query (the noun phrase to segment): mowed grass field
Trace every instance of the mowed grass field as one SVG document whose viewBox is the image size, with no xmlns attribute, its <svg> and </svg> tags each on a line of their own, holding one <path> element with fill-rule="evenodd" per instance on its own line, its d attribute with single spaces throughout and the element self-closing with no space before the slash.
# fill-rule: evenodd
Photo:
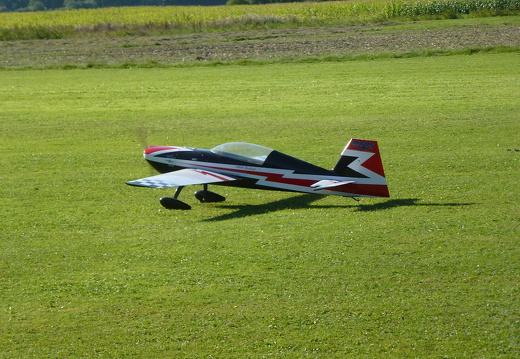
<svg viewBox="0 0 520 359">
<path fill-rule="evenodd" d="M 520 56 L 516 53 L 324 63 L 153 69 L 10 71 L 0 72 L 1 199 L 0 236 L 0 346 L 3 358 L 302 358 L 386 357 L 399 358 L 517 358 L 520 352 L 519 252 Z M 174 191 L 127 187 L 124 182 L 152 174 L 142 156 L 142 143 L 209 148 L 228 141 L 245 141 L 265 145 L 331 169 L 350 137 L 378 139 L 390 187 L 391 199 L 349 199 L 212 186 L 228 200 L 219 204 L 198 204 L 191 193 L 199 187 L 186 188 L 180 198 L 194 206 L 191 211 L 165 211 L 157 199 Z"/>
</svg>

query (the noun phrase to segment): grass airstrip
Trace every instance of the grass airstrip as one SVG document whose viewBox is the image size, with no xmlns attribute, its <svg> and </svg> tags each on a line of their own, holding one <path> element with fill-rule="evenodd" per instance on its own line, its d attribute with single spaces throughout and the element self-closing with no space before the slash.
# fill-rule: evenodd
<svg viewBox="0 0 520 359">
<path fill-rule="evenodd" d="M 359 58 L 344 62 L 260 63 L 247 65 L 128 68 L 49 69 L 0 71 L 0 199 L 0 346 L 3 358 L 360 358 L 516 358 L 520 352 L 520 252 L 519 248 L 520 54 L 515 48 L 499 53 L 466 51 L 457 55 L 402 58 Z M 224 142 L 241 141 L 261 144 L 331 169 L 348 140 L 354 137 L 378 140 L 391 194 L 390 199 L 352 199 L 209 186 L 228 199 L 223 203 L 199 204 L 191 193 L 200 186 L 185 189 L 180 198 L 194 207 L 191 211 L 167 211 L 160 206 L 158 198 L 173 195 L 173 190 L 128 187 L 124 182 L 153 174 L 141 156 L 144 145 L 174 145 L 210 148 Z"/>
<path fill-rule="evenodd" d="M 5 358 L 80 357 L 347 357 L 459 357 L 514 358 L 519 352 L 518 168 L 519 160 L 519 54 L 512 53 L 328 63 L 152 69 L 29 70 L 1 72 L 0 91 L 2 205 L 0 259 L 0 344 Z M 173 191 L 127 187 L 124 182 L 151 174 L 141 155 L 143 142 L 209 148 L 226 141 L 246 141 L 266 145 L 326 167 L 333 167 L 344 145 L 352 137 L 376 139 L 380 144 L 392 196 L 388 199 L 362 199 L 360 203 L 342 198 L 212 187 L 229 199 L 221 204 L 197 204 L 189 189 L 182 193 L 183 200 L 194 205 L 191 211 L 168 211 L 159 206 L 158 198 Z"/>
</svg>

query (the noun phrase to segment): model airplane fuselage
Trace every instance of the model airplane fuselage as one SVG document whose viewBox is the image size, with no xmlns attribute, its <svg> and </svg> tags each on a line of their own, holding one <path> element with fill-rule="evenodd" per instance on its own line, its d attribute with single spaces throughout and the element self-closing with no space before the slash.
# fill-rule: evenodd
<svg viewBox="0 0 520 359">
<path fill-rule="evenodd" d="M 161 197 L 161 204 L 168 209 L 190 209 L 190 206 L 178 200 L 178 195 L 184 186 L 200 184 L 204 185 L 204 189 L 194 194 L 202 202 L 219 202 L 226 199 L 206 189 L 208 184 L 224 185 L 247 188 L 288 191 L 350 197 L 390 197 L 377 142 L 365 140 L 352 139 L 345 148 L 333 171 L 323 168 L 263 146 L 240 142 L 226 143 L 210 150 L 185 147 L 161 146 L 152 146 L 144 149 L 144 158 L 162 174 L 128 182 L 129 185 L 156 188 L 177 187 L 175 197 Z"/>
</svg>

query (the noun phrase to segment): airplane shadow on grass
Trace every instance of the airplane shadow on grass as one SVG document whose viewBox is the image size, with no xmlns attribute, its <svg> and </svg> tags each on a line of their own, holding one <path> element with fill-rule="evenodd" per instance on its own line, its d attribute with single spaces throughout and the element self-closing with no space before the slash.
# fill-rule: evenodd
<svg viewBox="0 0 520 359">
<path fill-rule="evenodd" d="M 326 205 L 312 204 L 314 202 L 324 197 L 310 194 L 301 195 L 258 205 L 219 205 L 218 208 L 229 209 L 234 209 L 235 211 L 227 214 L 204 220 L 205 221 L 220 221 L 257 215 L 284 210 L 310 208 L 314 209 L 339 208 L 351 208 L 358 212 L 371 212 L 409 206 L 411 207 L 422 206 L 428 207 L 435 206 L 452 207 L 473 205 L 473 203 L 417 203 L 421 200 L 416 198 L 406 199 L 392 199 L 382 202 L 367 204 L 358 203 L 350 204 Z"/>
</svg>

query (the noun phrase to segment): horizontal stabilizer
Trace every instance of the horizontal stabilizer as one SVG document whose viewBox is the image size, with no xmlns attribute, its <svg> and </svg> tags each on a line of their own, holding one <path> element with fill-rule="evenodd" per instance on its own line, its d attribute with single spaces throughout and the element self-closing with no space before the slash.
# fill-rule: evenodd
<svg viewBox="0 0 520 359">
<path fill-rule="evenodd" d="M 346 181 L 326 180 L 322 180 L 320 181 L 315 183 L 310 186 L 312 188 L 317 191 L 317 190 L 321 190 L 339 186 L 355 183 L 355 181 Z"/>
</svg>

